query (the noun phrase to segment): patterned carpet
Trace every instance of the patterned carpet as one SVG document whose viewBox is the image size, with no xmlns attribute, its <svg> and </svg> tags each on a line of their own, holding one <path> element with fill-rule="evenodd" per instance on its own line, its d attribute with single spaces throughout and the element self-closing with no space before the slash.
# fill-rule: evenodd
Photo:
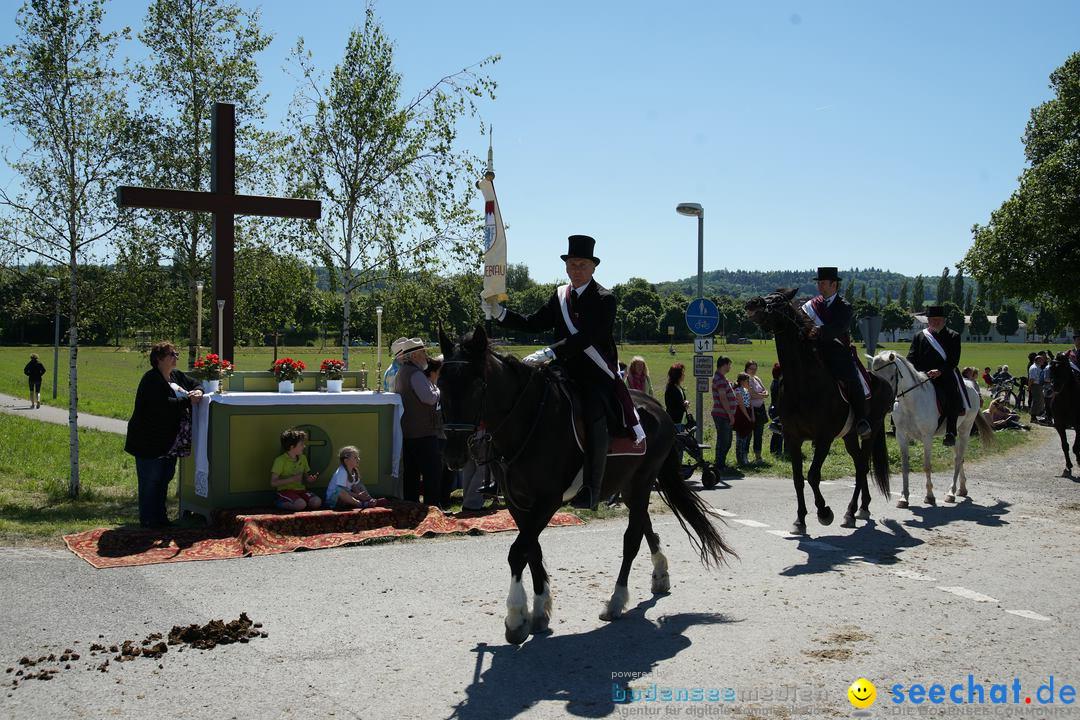
<svg viewBox="0 0 1080 720">
<path fill-rule="evenodd" d="M 96 568 L 106 568 L 201 560 L 225 559 L 337 547 L 402 536 L 423 537 L 452 533 L 475 534 L 517 530 L 516 525 L 507 510 L 465 512 L 449 518 L 436 508 L 400 500 L 389 507 L 344 511 L 329 510 L 297 513 L 249 514 L 235 511 L 222 517 L 218 524 L 209 527 L 146 529 L 136 527 L 102 528 L 63 536 L 70 550 Z M 556 513 L 548 526 L 582 525 L 583 521 L 571 513 Z"/>
</svg>

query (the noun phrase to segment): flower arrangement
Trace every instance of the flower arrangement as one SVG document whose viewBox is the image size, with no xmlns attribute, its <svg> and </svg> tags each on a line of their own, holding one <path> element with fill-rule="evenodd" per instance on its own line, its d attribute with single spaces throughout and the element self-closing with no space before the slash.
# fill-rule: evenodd
<svg viewBox="0 0 1080 720">
<path fill-rule="evenodd" d="M 288 357 L 277 360 L 270 369 L 274 374 L 278 382 L 287 381 L 295 381 L 301 378 L 306 367 L 303 361 Z"/>
<path fill-rule="evenodd" d="M 205 380 L 221 380 L 233 374 L 234 370 L 234 366 L 230 361 L 223 359 L 218 355 L 214 353 L 209 353 L 194 362 L 194 374 L 198 377 Z"/>
<path fill-rule="evenodd" d="M 345 368 L 344 361 L 337 359 L 324 359 L 320 366 L 320 373 L 324 375 L 329 380 L 339 380 L 343 379 L 343 373 Z"/>
</svg>

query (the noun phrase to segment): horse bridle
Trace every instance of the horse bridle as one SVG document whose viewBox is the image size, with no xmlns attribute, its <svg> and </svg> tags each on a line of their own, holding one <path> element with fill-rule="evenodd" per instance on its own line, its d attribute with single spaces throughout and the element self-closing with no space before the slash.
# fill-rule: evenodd
<svg viewBox="0 0 1080 720">
<path fill-rule="evenodd" d="M 543 380 L 541 371 L 533 373 L 515 400 L 513 406 L 496 428 L 486 431 L 482 437 L 478 437 L 478 430 L 486 429 L 482 420 L 488 386 L 485 373 L 481 388 L 480 405 L 475 423 L 444 423 L 444 430 L 449 433 L 469 433 L 466 443 L 470 456 L 478 465 L 485 465 L 496 462 L 508 468 L 523 454 L 537 428 L 549 395 L 549 383 Z M 491 448 L 495 447 L 495 435 L 504 428 L 522 403 L 533 381 L 537 376 L 542 379 L 543 393 L 539 407 L 535 412 L 532 424 L 522 443 L 512 457 L 508 459 L 503 455 L 492 457 Z M 448 360 L 443 365 L 456 364 L 472 364 L 466 360 Z"/>
<path fill-rule="evenodd" d="M 905 395 L 920 387 L 926 383 L 932 381 L 929 377 L 917 383 L 903 392 L 899 392 L 899 379 L 901 374 L 900 365 L 896 360 L 894 355 L 894 359 L 882 365 L 878 370 L 883 369 L 891 365 L 897 368 L 896 379 L 893 389 L 895 398 L 898 400 Z"/>
</svg>

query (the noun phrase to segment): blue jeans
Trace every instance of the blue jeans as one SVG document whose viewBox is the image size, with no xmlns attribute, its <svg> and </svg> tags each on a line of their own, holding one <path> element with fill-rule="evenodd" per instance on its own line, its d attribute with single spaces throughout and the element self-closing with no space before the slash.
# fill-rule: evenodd
<svg viewBox="0 0 1080 720">
<path fill-rule="evenodd" d="M 713 420 L 716 428 L 717 435 L 714 464 L 721 469 L 726 468 L 726 459 L 732 443 L 732 423 L 725 417 L 713 416 Z"/>
<path fill-rule="evenodd" d="M 138 504 L 140 525 L 149 527 L 167 524 L 166 502 L 168 486 L 174 475 L 177 461 L 176 457 L 166 458 L 144 458 L 136 457 L 135 462 L 138 481 Z"/>
</svg>

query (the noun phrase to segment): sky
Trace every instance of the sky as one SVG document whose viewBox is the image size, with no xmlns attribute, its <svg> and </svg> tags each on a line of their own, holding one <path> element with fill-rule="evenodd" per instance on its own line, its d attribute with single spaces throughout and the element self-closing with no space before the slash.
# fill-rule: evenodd
<svg viewBox="0 0 1080 720">
<path fill-rule="evenodd" d="M 882 268 L 910 275 L 935 275 L 962 259 L 970 244 L 972 224 L 981 223 L 1013 192 L 1024 165 L 1022 138 L 1031 109 L 1052 97 L 1048 75 L 1080 47 L 1080 3 L 1070 0 L 1024 3 L 993 0 L 761 2 L 506 1 L 382 0 L 375 7 L 385 32 L 395 43 L 395 59 L 407 94 L 495 53 L 502 59 L 488 70 L 498 84 L 496 100 L 480 104 L 483 120 L 494 127 L 495 183 L 507 232 L 509 262 L 527 264 L 534 279 L 545 282 L 565 277 L 561 259 L 571 233 L 596 237 L 597 280 L 609 286 L 637 276 L 656 282 L 697 275 L 697 220 L 675 214 L 680 201 L 704 205 L 704 269 L 811 269 L 821 265 Z M 301 35 L 327 70 L 340 60 L 349 30 L 363 22 L 363 0 L 319 0 L 312 2 L 239 0 L 241 7 L 262 9 L 262 26 L 275 40 L 259 58 L 269 127 L 282 124 L 297 81 L 284 70 L 290 49 Z M 108 24 L 140 25 L 147 2 L 111 0 Z M 463 143 L 482 157 L 488 142 L 474 122 L 461 126 Z M 3 0 L 0 44 L 14 41 L 15 0 Z"/>
</svg>

